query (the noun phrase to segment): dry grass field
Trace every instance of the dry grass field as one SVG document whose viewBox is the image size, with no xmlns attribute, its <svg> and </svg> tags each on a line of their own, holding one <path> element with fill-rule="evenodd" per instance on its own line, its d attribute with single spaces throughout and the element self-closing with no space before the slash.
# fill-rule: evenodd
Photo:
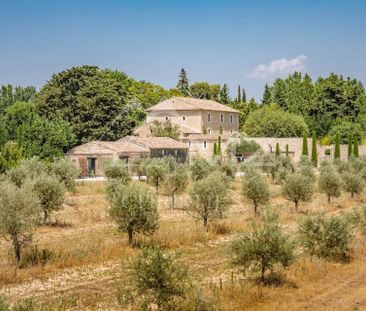
<svg viewBox="0 0 366 311">
<path fill-rule="evenodd" d="M 187 195 L 178 196 L 177 210 L 170 210 L 170 197 L 159 195 L 160 228 L 152 237 L 137 236 L 140 243 L 161 245 L 170 251 L 178 251 L 181 260 L 188 266 L 192 279 L 203 288 L 202 293 L 215 304 L 219 310 L 366 310 L 366 237 L 356 236 L 353 245 L 354 249 L 351 262 L 346 264 L 334 263 L 300 254 L 294 264 L 284 272 L 287 281 L 280 287 L 265 287 L 256 285 L 249 276 L 245 276 L 231 266 L 227 248 L 230 240 L 239 232 L 248 230 L 253 213 L 251 204 L 242 197 L 240 190 L 240 178 L 233 185 L 232 194 L 233 204 L 225 219 L 214 225 L 206 232 L 200 222 L 196 222 L 184 209 L 187 202 Z M 34 241 L 38 248 L 50 250 L 53 257 L 43 266 L 30 267 L 15 270 L 11 257 L 11 245 L 2 241 L 0 245 L 0 275 L 1 293 L 13 302 L 30 298 L 43 310 L 125 310 L 116 302 L 116 290 L 120 285 L 128 284 L 130 260 L 140 250 L 129 248 L 125 235 L 119 232 L 108 216 L 108 207 L 104 194 L 105 186 L 103 182 L 79 184 L 75 193 L 67 193 L 64 210 L 53 214 L 53 225 L 39 228 L 34 237 Z M 312 202 L 300 206 L 300 213 L 311 211 L 323 211 L 328 214 L 346 212 L 366 201 L 366 193 L 352 199 L 349 194 L 345 193 L 328 205 L 324 195 L 316 193 Z M 287 232 L 295 234 L 297 216 L 294 212 L 292 204 L 284 199 L 278 186 L 271 185 L 271 202 L 280 210 L 283 227 Z"/>
</svg>

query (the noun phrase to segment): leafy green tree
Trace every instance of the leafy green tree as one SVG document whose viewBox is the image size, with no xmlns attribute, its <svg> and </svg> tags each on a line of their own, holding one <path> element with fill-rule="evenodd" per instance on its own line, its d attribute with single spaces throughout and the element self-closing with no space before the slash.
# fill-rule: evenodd
<svg viewBox="0 0 366 311">
<path fill-rule="evenodd" d="M 349 122 L 350 121 L 340 121 L 340 122 L 332 126 L 332 127 L 328 134 L 331 139 L 332 142 L 335 142 L 336 139 L 336 135 L 339 134 L 340 136 L 340 143 L 343 144 L 347 144 L 350 140 L 350 144 L 352 144 L 352 139 L 357 139 L 361 142 L 362 138 L 366 136 L 366 133 L 361 124 Z"/>
<path fill-rule="evenodd" d="M 323 215 L 319 215 L 315 216 L 310 214 L 301 218 L 298 223 L 299 239 L 305 251 L 311 255 L 337 261 L 348 261 L 350 258 L 350 254 L 352 249 L 350 244 L 352 239 L 351 224 L 348 218 L 344 216 L 332 216 L 327 218 Z"/>
<path fill-rule="evenodd" d="M 134 233 L 139 232 L 146 234 L 152 233 L 157 229 L 158 225 L 157 198 L 155 194 L 149 190 L 146 185 L 137 183 L 130 183 L 126 185 L 121 184 L 117 191 L 112 195 L 108 196 L 109 201 L 111 206 L 109 211 L 112 218 L 116 223 L 120 230 L 128 233 L 128 242 L 131 247 L 134 242 Z"/>
<path fill-rule="evenodd" d="M 267 84 L 265 84 L 264 92 L 263 94 L 262 105 L 270 104 L 272 102 L 272 98 L 271 91 Z"/>
<path fill-rule="evenodd" d="M 11 182 L 18 187 L 20 187 L 24 184 L 37 178 L 42 175 L 47 175 L 47 168 L 44 163 L 40 161 L 36 158 L 31 159 L 27 159 L 23 160 L 15 167 L 7 171 L 6 176 L 7 180 Z"/>
<path fill-rule="evenodd" d="M 21 258 L 21 249 L 32 240 L 32 235 L 34 230 L 39 223 L 41 210 L 37 196 L 33 190 L 31 184 L 27 183 L 20 187 L 20 188 L 9 182 L 2 182 L 0 186 L 1 189 L 0 194 L 0 234 L 10 238 L 14 251 L 16 262 L 19 263 Z"/>
<path fill-rule="evenodd" d="M 4 172 L 5 171 L 15 167 L 18 165 L 22 158 L 22 153 L 21 149 L 19 149 L 17 144 L 14 142 L 9 141 L 11 142 L 7 142 L 3 148 L 1 154 L 0 152 L 1 164 L 0 170 Z"/>
<path fill-rule="evenodd" d="M 190 96 L 189 89 L 189 83 L 186 72 L 184 68 L 182 68 L 179 75 L 179 79 L 177 85 L 177 89 L 185 96 Z"/>
<path fill-rule="evenodd" d="M 358 194 L 361 193 L 364 187 L 364 182 L 358 172 L 346 172 L 342 174 L 343 187 L 345 191 L 351 193 L 351 197 L 354 198 L 354 194 Z"/>
<path fill-rule="evenodd" d="M 186 166 L 182 164 L 178 164 L 172 173 L 171 171 L 166 177 L 163 186 L 166 192 L 168 192 L 172 199 L 172 209 L 176 209 L 176 195 L 180 193 L 184 192 L 187 187 L 188 183 L 188 172 Z"/>
<path fill-rule="evenodd" d="M 308 128 L 303 118 L 300 116 L 284 111 L 277 106 L 270 104 L 258 109 L 250 114 L 245 122 L 244 127 L 244 132 L 249 135 L 256 137 L 300 137 L 303 133 L 308 131 Z"/>
<path fill-rule="evenodd" d="M 317 167 L 318 163 L 317 145 L 316 134 L 316 133 L 317 132 L 313 131 L 312 136 L 312 147 L 311 160 L 314 166 Z"/>
<path fill-rule="evenodd" d="M 72 126 L 78 144 L 97 139 L 109 140 L 113 140 L 132 133 L 132 130 L 145 118 L 145 113 L 141 105 L 134 98 L 130 93 L 129 89 L 131 82 L 127 75 L 109 70 L 101 70 L 97 67 L 93 66 L 83 66 L 79 67 L 74 67 L 54 75 L 42 88 L 36 98 L 36 107 L 38 112 L 50 120 L 52 120 L 58 117 L 67 122 Z"/>
<path fill-rule="evenodd" d="M 227 105 L 229 104 L 231 100 L 229 94 L 229 90 L 227 84 L 224 84 L 220 91 L 219 97 L 220 101 L 220 103 L 225 104 L 223 105 Z"/>
<path fill-rule="evenodd" d="M 206 82 L 196 82 L 191 85 L 190 84 L 189 91 L 191 96 L 195 98 L 219 101 L 220 91 L 221 88 L 219 84 L 210 84 Z"/>
<path fill-rule="evenodd" d="M 207 227 L 208 223 L 213 220 L 222 218 L 230 203 L 228 189 L 226 180 L 226 176 L 221 173 L 217 172 L 213 172 L 205 178 L 198 180 L 193 184 L 193 187 L 190 193 L 190 197 L 189 210 L 198 218 L 202 220 L 205 227 Z"/>
<path fill-rule="evenodd" d="M 296 212 L 298 212 L 298 207 L 300 202 L 307 202 L 311 201 L 314 190 L 314 186 L 310 179 L 304 175 L 297 173 L 295 173 L 288 176 L 284 182 L 282 186 L 283 195 L 290 201 L 294 202 Z"/>
<path fill-rule="evenodd" d="M 231 243 L 232 264 L 243 268 L 260 272 L 260 281 L 265 282 L 266 271 L 267 272 L 275 273 L 275 268 L 280 265 L 287 268 L 294 260 L 294 244 L 290 239 L 290 237 L 283 232 L 279 219 L 279 214 L 267 208 L 266 209 L 262 217 L 261 221 L 257 221 L 253 222 L 253 227 L 251 232 L 243 233 Z"/>
<path fill-rule="evenodd" d="M 150 127 L 150 129 L 152 136 L 157 137 L 169 137 L 174 139 L 178 139 L 180 135 L 180 130 L 178 125 L 174 124 L 169 120 L 168 120 L 164 122 L 160 122 L 156 120 L 155 119 Z"/>
<path fill-rule="evenodd" d="M 2 115 L 6 109 L 12 105 L 17 102 L 30 102 L 34 100 L 36 93 L 36 88 L 32 86 L 23 87 L 19 86 L 15 87 L 15 88 L 11 85 L 2 85 L 0 88 L 0 115 Z"/>
<path fill-rule="evenodd" d="M 328 203 L 330 204 L 332 196 L 333 197 L 338 197 L 341 195 L 342 183 L 340 176 L 337 171 L 336 171 L 332 165 L 329 165 L 321 168 L 318 183 L 319 190 L 327 195 Z"/>
<path fill-rule="evenodd" d="M 340 159 L 340 137 L 339 133 L 336 134 L 335 145 L 334 158 L 335 160 Z"/>
<path fill-rule="evenodd" d="M 65 192 L 63 184 L 59 181 L 57 177 L 51 175 L 47 176 L 48 175 L 44 175 L 38 177 L 34 182 L 34 190 L 38 197 L 40 205 L 43 211 L 44 216 L 43 220 L 44 224 L 49 222 L 51 212 L 56 211 L 61 209 L 64 199 L 64 192 Z"/>
<path fill-rule="evenodd" d="M 144 249 L 141 253 L 137 255 L 133 262 L 133 277 L 136 289 L 137 297 L 132 297 L 140 303 L 143 309 L 152 304 L 156 306 L 157 310 L 162 311 L 176 310 L 183 299 L 187 298 L 187 293 L 190 286 L 188 276 L 188 271 L 186 267 L 176 261 L 176 256 L 162 251 L 161 249 Z M 125 307 L 125 301 L 121 301 Z"/>
<path fill-rule="evenodd" d="M 270 198 L 269 187 L 267 183 L 265 177 L 261 176 L 259 172 L 255 170 L 250 170 L 245 173 L 242 183 L 242 192 L 247 198 L 253 202 L 254 208 L 254 214 L 257 215 L 258 213 L 258 205 L 263 205 L 268 203 Z"/>
</svg>

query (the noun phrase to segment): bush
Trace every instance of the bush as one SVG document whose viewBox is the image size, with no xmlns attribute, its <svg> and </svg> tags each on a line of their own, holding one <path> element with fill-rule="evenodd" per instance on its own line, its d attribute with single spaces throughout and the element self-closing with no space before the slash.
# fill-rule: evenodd
<svg viewBox="0 0 366 311">
<path fill-rule="evenodd" d="M 28 180 L 32 180 L 42 175 L 47 174 L 47 169 L 43 162 L 40 161 L 36 158 L 31 158 L 33 159 L 22 160 L 18 166 L 13 168 L 7 172 L 7 179 L 19 187 Z"/>
<path fill-rule="evenodd" d="M 265 280 L 265 273 L 269 270 L 272 274 L 276 266 L 280 265 L 287 268 L 294 260 L 294 244 L 282 230 L 279 221 L 279 214 L 268 208 L 267 208 L 261 220 L 253 223 L 253 228 L 251 232 L 243 233 L 231 243 L 231 251 L 233 264 L 255 272 L 260 271 L 260 279 L 263 283 Z"/>
<path fill-rule="evenodd" d="M 219 170 L 225 174 L 228 178 L 233 179 L 235 178 L 237 170 L 235 166 L 231 161 L 226 161 L 228 162 L 224 162 L 219 166 Z"/>
<path fill-rule="evenodd" d="M 21 259 L 19 266 L 21 268 L 32 267 L 41 265 L 42 266 L 46 265 L 48 262 L 54 258 L 54 254 L 51 250 L 43 249 L 39 250 L 37 246 L 33 246 L 25 250 Z"/>
<path fill-rule="evenodd" d="M 244 125 L 244 132 L 249 135 L 255 137 L 301 137 L 304 132 L 308 132 L 308 127 L 303 117 L 280 109 L 277 105 L 272 104 L 270 105 L 266 105 L 250 114 L 247 119 Z"/>
<path fill-rule="evenodd" d="M 257 209 L 258 205 L 262 205 L 268 203 L 270 197 L 268 185 L 264 177 L 259 174 L 256 170 L 250 170 L 245 173 L 242 184 L 242 191 L 245 196 L 253 202 L 255 215 L 257 215 Z"/>
<path fill-rule="evenodd" d="M 282 188 L 283 194 L 286 198 L 294 203 L 296 212 L 298 212 L 298 206 L 300 202 L 307 202 L 311 201 L 314 190 L 314 186 L 309 178 L 298 173 L 295 173 L 288 176 L 283 184 Z"/>
<path fill-rule="evenodd" d="M 132 304 L 139 304 L 142 310 L 150 310 L 151 306 L 155 310 L 164 310 L 168 311 L 180 309 L 178 307 L 187 296 L 188 290 L 190 286 L 188 280 L 188 273 L 186 268 L 181 264 L 176 262 L 176 256 L 164 252 L 159 249 L 144 249 L 141 253 L 136 256 L 133 263 L 133 276 L 134 282 L 132 290 L 119 290 L 118 302 L 125 307 Z"/>
<path fill-rule="evenodd" d="M 130 179 L 127 162 L 122 160 L 115 160 L 110 162 L 106 165 L 104 169 L 106 177 L 109 179 L 118 179 L 121 183 L 126 184 L 129 180 Z"/>
<path fill-rule="evenodd" d="M 151 192 L 149 188 L 143 184 L 131 183 L 127 185 L 119 185 L 113 196 L 108 196 L 111 207 L 109 212 L 112 218 L 116 223 L 120 230 L 128 233 L 128 239 L 129 245 L 133 246 L 133 237 L 136 232 L 147 234 L 153 233 L 157 229 L 158 225 L 157 199 L 155 194 Z"/>
<path fill-rule="evenodd" d="M 311 214 L 300 219 L 298 224 L 299 236 L 299 240 L 305 251 L 311 255 L 337 261 L 348 261 L 350 258 L 351 248 L 350 244 L 352 237 L 350 221 L 346 216 L 332 216 L 326 219 L 324 215 L 313 216 Z"/>
<path fill-rule="evenodd" d="M 228 194 L 228 189 L 227 185 L 226 176 L 218 172 L 214 172 L 202 179 L 195 182 L 191 191 L 190 194 L 189 210 L 198 218 L 203 220 L 204 227 L 206 227 L 209 221 L 222 218 L 230 202 Z"/>
<path fill-rule="evenodd" d="M 74 164 L 69 159 L 65 158 L 59 158 L 50 164 L 50 172 L 57 176 L 59 180 L 63 183 L 68 191 L 75 191 L 75 185 L 76 187 L 75 179 L 79 177 L 80 173 L 76 168 Z"/>
<path fill-rule="evenodd" d="M 365 132 L 363 130 L 361 125 L 357 123 L 352 123 L 348 121 L 343 121 L 340 123 L 332 127 L 328 135 L 331 137 L 331 142 L 333 143 L 335 142 L 337 133 L 341 134 L 340 135 L 340 143 L 343 144 L 347 144 L 349 135 L 352 135 L 353 138 L 358 140 L 359 142 L 365 136 Z"/>
</svg>

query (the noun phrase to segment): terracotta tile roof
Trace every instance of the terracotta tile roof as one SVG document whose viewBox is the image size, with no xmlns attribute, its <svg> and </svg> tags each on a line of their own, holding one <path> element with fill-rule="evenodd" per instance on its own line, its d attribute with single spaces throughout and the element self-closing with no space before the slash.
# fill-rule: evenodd
<svg viewBox="0 0 366 311">
<path fill-rule="evenodd" d="M 159 111 L 167 111 L 171 110 L 176 111 L 183 111 L 202 110 L 217 111 L 237 113 L 240 112 L 225 105 L 223 105 L 215 101 L 211 100 L 198 99 L 194 98 L 186 97 L 173 97 L 163 101 L 145 110 L 148 112 Z"/>
<path fill-rule="evenodd" d="M 97 141 L 93 141 L 88 143 L 75 147 L 66 153 L 69 155 L 86 154 L 90 154 L 109 155 L 123 152 L 124 153 L 148 153 L 149 149 L 132 143 L 126 142 L 122 142 L 116 141 L 118 142 Z"/>
<path fill-rule="evenodd" d="M 231 137 L 230 135 L 220 134 L 222 135 L 214 134 L 190 134 L 182 138 L 183 141 L 206 140 L 210 140 L 217 141 L 219 136 L 220 136 L 222 141 L 225 141 L 230 139 Z"/>
<path fill-rule="evenodd" d="M 148 137 L 130 136 L 126 136 L 117 141 L 118 142 L 127 142 L 141 146 L 146 148 L 157 149 L 163 148 L 164 149 L 188 149 L 188 146 L 186 144 L 168 137 Z"/>
<path fill-rule="evenodd" d="M 150 137 L 151 135 L 150 127 L 153 125 L 153 121 L 151 121 L 151 122 L 143 124 L 134 130 L 134 134 L 139 136 L 142 137 Z M 183 135 L 193 133 L 199 133 L 198 131 L 182 124 L 181 124 L 171 121 L 172 124 L 178 126 L 181 134 Z"/>
</svg>

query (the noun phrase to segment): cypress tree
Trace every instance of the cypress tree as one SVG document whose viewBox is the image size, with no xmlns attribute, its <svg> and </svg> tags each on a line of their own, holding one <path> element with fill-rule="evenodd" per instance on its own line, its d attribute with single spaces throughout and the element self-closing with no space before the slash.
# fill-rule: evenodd
<svg viewBox="0 0 366 311">
<path fill-rule="evenodd" d="M 308 156 L 308 143 L 307 134 L 305 131 L 303 138 L 302 154 L 304 156 Z"/>
<path fill-rule="evenodd" d="M 213 155 L 216 156 L 217 154 L 217 142 L 215 142 L 213 148 Z"/>
<path fill-rule="evenodd" d="M 241 99 L 243 103 L 244 101 L 244 104 L 247 100 L 246 97 L 246 93 L 244 87 L 242 90 L 242 98 Z"/>
<path fill-rule="evenodd" d="M 276 143 L 276 155 L 275 153 L 276 157 L 276 158 L 280 157 L 281 152 L 280 151 L 279 143 Z"/>
<path fill-rule="evenodd" d="M 338 132 L 336 135 L 335 144 L 334 159 L 340 159 L 340 136 Z"/>
<path fill-rule="evenodd" d="M 221 136 L 218 137 L 217 151 L 217 155 L 220 155 L 221 157 Z"/>
<path fill-rule="evenodd" d="M 356 138 L 354 141 L 353 151 L 353 155 L 357 158 L 359 157 L 359 150 L 358 141 Z"/>
<path fill-rule="evenodd" d="M 228 105 L 230 103 L 229 90 L 227 84 L 225 83 L 221 89 L 220 92 L 220 103 L 226 105 Z"/>
<path fill-rule="evenodd" d="M 352 154 L 352 140 L 353 142 L 352 134 L 349 134 L 348 137 L 348 158 L 350 158 Z"/>
<path fill-rule="evenodd" d="M 286 156 L 288 159 L 289 155 L 289 147 L 287 143 L 286 145 Z"/>
<path fill-rule="evenodd" d="M 238 89 L 237 101 L 239 104 L 242 100 L 241 97 L 241 89 L 239 84 Z"/>
<path fill-rule="evenodd" d="M 311 161 L 316 168 L 318 163 L 317 144 L 316 139 L 316 135 L 315 131 L 313 131 L 312 136 L 312 148 Z"/>
</svg>

